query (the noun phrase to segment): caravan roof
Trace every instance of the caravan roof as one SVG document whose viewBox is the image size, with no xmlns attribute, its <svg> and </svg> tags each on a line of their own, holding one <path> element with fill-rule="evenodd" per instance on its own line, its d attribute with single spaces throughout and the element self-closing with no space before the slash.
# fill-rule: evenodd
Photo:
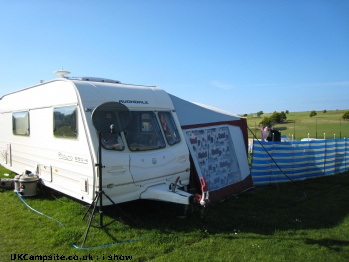
<svg viewBox="0 0 349 262">
<path fill-rule="evenodd" d="M 172 102 L 165 91 L 153 86 L 144 86 L 119 83 L 119 81 L 100 78 L 60 78 L 33 86 L 5 95 L 0 98 L 2 101 L 0 111 L 22 110 L 30 108 L 39 108 L 51 106 L 53 101 L 57 105 L 62 104 L 77 103 L 81 102 L 84 108 L 93 108 L 106 101 L 114 101 L 122 103 L 131 108 L 160 108 L 173 109 Z"/>
</svg>

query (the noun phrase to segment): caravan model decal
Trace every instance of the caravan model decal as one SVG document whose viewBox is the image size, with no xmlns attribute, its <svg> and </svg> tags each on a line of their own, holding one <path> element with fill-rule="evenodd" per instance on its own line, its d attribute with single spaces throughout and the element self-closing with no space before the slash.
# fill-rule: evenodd
<svg viewBox="0 0 349 262">
<path fill-rule="evenodd" d="M 65 161 L 69 161 L 83 164 L 88 164 L 88 159 L 86 157 L 82 157 L 70 155 L 60 152 L 58 152 L 58 159 L 65 160 Z"/>
<path fill-rule="evenodd" d="M 58 157 L 59 159 L 69 161 L 73 161 L 73 156 L 62 154 L 64 153 L 58 152 Z"/>
<path fill-rule="evenodd" d="M 6 163 L 7 155 L 7 151 L 5 149 L 1 149 L 0 147 L 0 163 Z"/>
<path fill-rule="evenodd" d="M 119 103 L 128 104 L 149 104 L 149 103 L 148 101 L 134 100 L 119 100 Z"/>
</svg>

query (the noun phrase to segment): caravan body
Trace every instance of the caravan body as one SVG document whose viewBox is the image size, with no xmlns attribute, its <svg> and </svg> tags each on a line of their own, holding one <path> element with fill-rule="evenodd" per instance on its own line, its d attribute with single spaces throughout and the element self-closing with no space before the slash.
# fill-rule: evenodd
<svg viewBox="0 0 349 262">
<path fill-rule="evenodd" d="M 99 134 L 92 121 L 93 110 L 104 103 L 112 101 L 123 104 L 128 108 L 131 119 L 126 129 L 116 133 L 101 133 L 103 174 L 102 189 L 116 204 L 139 199 L 152 199 L 187 204 L 191 201 L 192 195 L 176 188 L 180 182 L 182 186 L 188 185 L 190 172 L 189 153 L 171 100 L 168 94 L 159 88 L 122 84 L 120 82 L 96 78 L 60 78 L 3 96 L 0 101 L 0 164 L 16 173 L 27 171 L 37 174 L 44 185 L 91 204 L 98 188 L 98 159 Z M 109 121 L 123 117 L 122 112 L 103 112 L 99 117 L 103 125 L 108 125 Z M 106 198 L 102 204 L 111 205 L 110 201 Z M 162 125 L 167 123 L 167 129 Z M 171 133 L 167 134 L 169 128 Z"/>
</svg>

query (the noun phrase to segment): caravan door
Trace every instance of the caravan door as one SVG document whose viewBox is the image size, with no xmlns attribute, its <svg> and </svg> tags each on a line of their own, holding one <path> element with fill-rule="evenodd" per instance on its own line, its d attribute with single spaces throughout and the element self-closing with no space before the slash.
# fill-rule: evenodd
<svg viewBox="0 0 349 262">
<path fill-rule="evenodd" d="M 166 147 L 166 143 L 159 124 L 157 113 L 150 111 L 137 111 L 132 113 L 132 121 L 125 131 L 125 134 L 128 147 L 131 151 L 130 156 L 130 172 L 136 185 L 139 185 L 143 183 L 158 181 L 164 181 L 177 173 L 179 169 L 175 150 Z"/>
</svg>

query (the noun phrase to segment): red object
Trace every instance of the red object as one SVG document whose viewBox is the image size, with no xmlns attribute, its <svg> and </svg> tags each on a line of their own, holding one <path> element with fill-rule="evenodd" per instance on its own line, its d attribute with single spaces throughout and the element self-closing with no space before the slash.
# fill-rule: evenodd
<svg viewBox="0 0 349 262">
<path fill-rule="evenodd" d="M 205 179 L 203 178 L 205 177 L 201 177 L 200 180 L 202 192 L 204 192 L 208 191 Z"/>
<path fill-rule="evenodd" d="M 201 188 L 202 194 L 201 195 L 197 194 L 195 196 L 196 201 L 202 205 L 202 206 L 207 207 L 207 206 L 209 203 L 209 196 L 208 189 L 206 183 L 206 179 L 205 181 L 204 177 L 202 177 L 200 178 Z"/>
</svg>

